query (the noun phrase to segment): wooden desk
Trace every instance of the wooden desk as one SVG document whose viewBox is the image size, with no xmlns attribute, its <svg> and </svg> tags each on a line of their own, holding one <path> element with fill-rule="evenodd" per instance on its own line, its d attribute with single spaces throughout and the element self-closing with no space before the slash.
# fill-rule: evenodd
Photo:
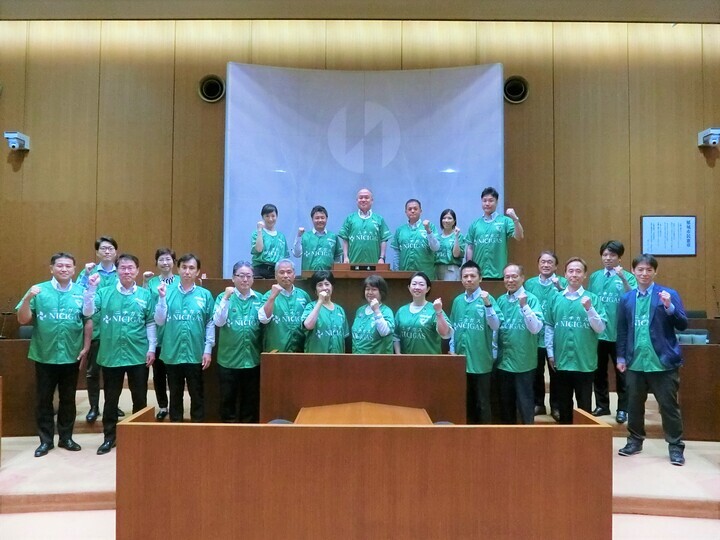
<svg viewBox="0 0 720 540">
<path fill-rule="evenodd" d="M 298 424 L 329 425 L 335 424 L 350 425 L 432 425 L 431 420 L 425 409 L 395 406 L 364 402 L 313 407 L 303 407 L 294 421 Z"/>
<path fill-rule="evenodd" d="M 720 400 L 720 345 L 682 345 L 682 352 L 685 364 L 680 370 L 680 380 L 679 399 L 683 421 L 684 439 L 689 440 L 714 441 L 720 441 L 720 408 L 718 404 Z"/>
</svg>

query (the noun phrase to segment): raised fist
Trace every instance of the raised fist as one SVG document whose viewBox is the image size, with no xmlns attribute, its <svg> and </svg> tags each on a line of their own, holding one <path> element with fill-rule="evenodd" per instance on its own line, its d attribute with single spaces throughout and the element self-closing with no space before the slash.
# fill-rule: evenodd
<svg viewBox="0 0 720 540">
<path fill-rule="evenodd" d="M 590 298 L 584 295 L 581 299 L 581 303 L 585 309 L 586 311 L 591 309 L 592 307 L 592 303 Z"/>
<path fill-rule="evenodd" d="M 86 274 L 88 274 L 93 270 L 96 265 L 96 263 L 92 262 L 85 264 L 85 268 Z"/>
<path fill-rule="evenodd" d="M 303 227 L 299 227 L 297 236 L 300 237 L 304 234 L 305 230 L 305 228 Z"/>
<path fill-rule="evenodd" d="M 160 298 L 165 298 L 166 294 L 166 284 L 162 281 L 158 286 L 157 290 Z"/>
<path fill-rule="evenodd" d="M 154 276 L 154 272 L 150 271 L 147 271 L 143 273 L 143 278 L 144 280 L 148 280 Z"/>
<path fill-rule="evenodd" d="M 226 287 L 224 293 L 224 297 L 227 301 L 230 298 L 233 293 L 235 289 L 234 287 L 230 286 L 231 287 Z"/>
<path fill-rule="evenodd" d="M 257 228 L 258 230 L 262 230 L 265 226 L 265 225 L 264 221 L 261 221 L 257 222 Z"/>
<path fill-rule="evenodd" d="M 435 311 L 435 312 L 439 314 L 442 310 L 443 309 L 442 298 L 438 298 L 433 301 L 433 307 Z"/>
<path fill-rule="evenodd" d="M 506 211 L 506 215 L 512 219 L 514 221 L 519 219 L 514 209 L 512 208 L 508 208 Z"/>
<path fill-rule="evenodd" d="M 522 309 L 523 308 L 527 305 L 527 293 L 523 292 L 519 294 L 518 293 L 517 298 L 518 302 Z"/>
<path fill-rule="evenodd" d="M 89 276 L 88 281 L 89 286 L 93 287 L 97 287 L 99 284 L 101 280 L 101 276 L 96 273 Z"/>
</svg>

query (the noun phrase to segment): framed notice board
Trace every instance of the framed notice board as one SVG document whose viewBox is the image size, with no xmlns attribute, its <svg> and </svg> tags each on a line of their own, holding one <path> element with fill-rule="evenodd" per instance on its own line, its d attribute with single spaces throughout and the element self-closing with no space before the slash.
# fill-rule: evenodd
<svg viewBox="0 0 720 540">
<path fill-rule="evenodd" d="M 696 216 L 664 216 L 648 215 L 641 217 L 641 228 L 642 252 L 662 256 L 697 256 L 696 239 Z"/>
</svg>

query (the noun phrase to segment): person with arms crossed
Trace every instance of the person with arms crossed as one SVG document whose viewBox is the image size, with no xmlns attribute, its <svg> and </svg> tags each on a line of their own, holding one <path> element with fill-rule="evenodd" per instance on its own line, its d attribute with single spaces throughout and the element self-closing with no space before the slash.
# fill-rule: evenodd
<svg viewBox="0 0 720 540">
<path fill-rule="evenodd" d="M 302 258 L 301 271 L 331 270 L 334 263 L 342 261 L 342 243 L 336 234 L 326 230 L 328 215 L 326 208 L 319 205 L 313 207 L 310 213 L 313 224 L 313 231 L 307 234 L 304 227 L 300 227 L 294 243 L 292 253 L 294 257 Z"/>
<path fill-rule="evenodd" d="M 310 280 L 310 285 L 316 292 L 318 300 L 306 305 L 301 318 L 306 332 L 304 349 L 305 353 L 345 353 L 346 347 L 346 341 L 350 335 L 347 318 L 342 307 L 332 301 L 332 295 L 335 279 L 331 271 L 321 270 L 315 272 Z"/>
<path fill-rule="evenodd" d="M 688 322 L 682 301 L 675 290 L 655 283 L 658 264 L 654 256 L 644 253 L 632 261 L 632 270 L 638 284 L 637 289 L 625 293 L 620 299 L 617 316 L 617 368 L 626 375 L 628 402 L 628 433 L 627 444 L 617 452 L 622 456 L 630 456 L 641 452 L 645 435 L 644 415 L 648 391 L 652 391 L 659 405 L 665 439 L 669 446 L 670 464 L 681 466 L 685 464 L 682 417 L 678 400 L 679 380 L 679 369 L 683 363 L 680 346 L 675 333 L 687 329 Z"/>
<path fill-rule="evenodd" d="M 352 327 L 352 354 L 393 354 L 393 333 L 395 328 L 394 315 L 392 311 L 384 302 L 388 294 L 388 286 L 383 277 L 376 275 L 366 277 L 363 283 L 363 293 L 366 304 L 359 307 L 356 312 Z"/>
<path fill-rule="evenodd" d="M 387 241 L 391 238 L 391 233 L 384 219 L 372 211 L 373 199 L 372 192 L 366 187 L 357 192 L 357 201 L 358 211 L 347 216 L 338 234 L 343 241 L 343 262 L 353 264 L 358 263 L 373 264 L 386 262 L 386 255 Z"/>
<path fill-rule="evenodd" d="M 436 278 L 443 281 L 460 281 L 460 267 L 462 263 L 466 247 L 465 239 L 457 225 L 457 219 L 454 210 L 448 208 L 442 211 L 440 221 L 442 231 L 438 239 L 439 244 L 439 248 L 435 255 Z"/>
<path fill-rule="evenodd" d="M 395 316 L 395 326 L 394 349 L 396 354 L 442 354 L 441 339 L 448 339 L 451 334 L 451 328 L 446 315 L 443 310 L 442 301 L 439 297 L 433 303 L 427 302 L 427 296 L 431 288 L 430 278 L 422 272 L 416 272 L 411 276 L 408 288 L 412 296 L 412 302 L 399 308 Z"/>
<path fill-rule="evenodd" d="M 421 271 L 428 275 L 431 279 L 435 279 L 435 254 L 439 248 L 439 244 L 435 227 L 429 220 L 420 221 L 422 210 L 420 201 L 416 199 L 409 199 L 404 206 L 408 222 L 397 229 L 391 242 L 391 247 L 396 251 L 396 268 L 401 271 Z"/>
<path fill-rule="evenodd" d="M 54 446 L 53 440 L 55 431 L 53 398 L 56 388 L 58 392 L 57 429 L 59 437 L 58 446 L 71 451 L 78 451 L 82 449 L 72 438 L 76 412 L 75 397 L 79 370 L 85 363 L 89 348 L 92 331 L 92 321 L 83 321 L 82 308 L 83 288 L 72 282 L 76 266 L 75 258 L 69 253 L 57 252 L 50 259 L 51 280 L 34 285 L 26 293 L 16 307 L 18 323 L 22 325 L 32 324 L 33 330 L 28 356 L 35 364 L 36 394 L 36 418 L 40 444 L 34 454 L 35 458 L 45 456 Z"/>
<path fill-rule="evenodd" d="M 276 229 L 278 213 L 277 207 L 273 204 L 265 204 L 261 210 L 262 220 L 257 223 L 257 230 L 253 232 L 251 239 L 251 252 L 255 278 L 273 278 L 275 265 L 280 259 L 289 257 L 289 252 L 285 236 Z"/>
</svg>

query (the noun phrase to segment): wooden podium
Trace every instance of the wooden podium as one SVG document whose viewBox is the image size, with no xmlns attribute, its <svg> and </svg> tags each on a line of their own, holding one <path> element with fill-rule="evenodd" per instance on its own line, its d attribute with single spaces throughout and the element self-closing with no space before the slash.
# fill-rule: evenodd
<svg viewBox="0 0 720 540">
<path fill-rule="evenodd" d="M 385 263 L 358 263 L 354 264 L 336 263 L 333 266 L 332 271 L 335 278 L 365 278 L 371 275 L 378 275 L 387 280 L 407 280 L 412 276 L 413 272 L 397 271 L 392 271 L 389 264 Z M 313 275 L 314 271 L 302 271 L 302 278 L 308 278 Z"/>
<path fill-rule="evenodd" d="M 433 424 L 425 409 L 395 406 L 364 402 L 314 407 L 303 407 L 295 420 L 294 424 L 331 425 L 428 425 Z"/>
</svg>

